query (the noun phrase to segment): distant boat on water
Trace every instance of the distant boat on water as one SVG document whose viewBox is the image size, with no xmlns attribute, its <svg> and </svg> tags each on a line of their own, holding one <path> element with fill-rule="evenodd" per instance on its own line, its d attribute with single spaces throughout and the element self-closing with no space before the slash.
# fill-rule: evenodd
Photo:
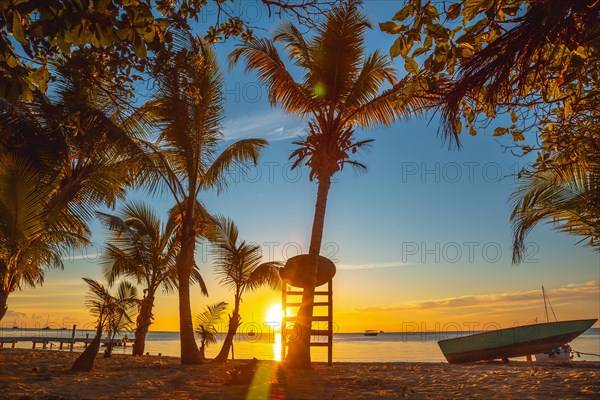
<svg viewBox="0 0 600 400">
<path fill-rule="evenodd" d="M 380 332 L 381 331 L 375 330 L 365 330 L 364 335 L 365 336 L 377 336 Z"/>
<path fill-rule="evenodd" d="M 538 353 L 542 353 L 565 344 L 571 341 L 593 326 L 597 319 L 590 319 L 586 320 L 577 320 L 541 323 L 497 330 L 489 331 L 457 338 L 442 340 L 437 343 L 449 363 L 462 363 L 496 359 L 506 359 L 512 357 L 528 356 Z"/>
</svg>

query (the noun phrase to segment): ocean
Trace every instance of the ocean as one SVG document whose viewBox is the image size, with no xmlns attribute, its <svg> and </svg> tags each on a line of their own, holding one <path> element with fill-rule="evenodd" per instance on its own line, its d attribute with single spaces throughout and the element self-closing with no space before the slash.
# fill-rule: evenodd
<svg viewBox="0 0 600 400">
<path fill-rule="evenodd" d="M 334 333 L 333 362 L 446 362 L 438 346 L 436 341 L 464 335 L 462 332 L 385 332 L 373 337 L 367 337 L 360 333 Z M 254 357 L 264 360 L 280 359 L 280 333 L 257 332 L 253 335 L 239 333 L 234 341 L 234 358 L 239 359 L 249 359 Z M 580 354 L 579 358 L 576 353 L 573 361 L 600 361 L 600 329 L 592 328 L 571 342 L 572 349 Z M 146 342 L 146 351 L 152 355 L 179 356 L 179 332 L 149 332 Z M 0 329 L 0 340 L 12 337 L 24 337 L 67 338 L 71 337 L 71 330 L 37 329 Z M 327 361 L 327 347 L 314 347 L 311 352 L 313 361 Z M 207 348 L 207 358 L 215 357 L 220 349 L 225 333 L 218 333 L 218 343 Z M 125 347 L 115 347 L 114 354 L 131 354 L 131 345 Z M 78 330 L 75 337 L 93 337 L 94 332 L 90 330 Z M 32 348 L 32 342 L 18 342 L 16 348 Z M 83 345 L 77 344 L 74 351 L 82 351 Z M 53 345 L 52 349 L 57 350 L 59 346 Z M 42 348 L 38 343 L 37 348 Z M 134 335 L 129 334 L 130 339 Z M 595 354 L 590 355 L 580 353 Z"/>
</svg>

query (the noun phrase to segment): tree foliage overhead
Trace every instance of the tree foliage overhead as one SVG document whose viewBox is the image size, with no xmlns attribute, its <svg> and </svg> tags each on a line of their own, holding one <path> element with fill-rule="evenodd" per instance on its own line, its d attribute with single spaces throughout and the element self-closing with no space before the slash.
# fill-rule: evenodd
<svg viewBox="0 0 600 400">
<path fill-rule="evenodd" d="M 132 84 L 132 69 L 142 73 L 146 67 L 146 57 L 172 42 L 171 29 L 176 28 L 190 29 L 190 24 L 202 18 L 206 41 L 212 42 L 233 36 L 248 40 L 253 36 L 253 28 L 244 16 L 227 6 L 225 0 L 187 0 L 183 1 L 163 0 L 0 0 L 0 96 L 13 101 L 22 95 L 28 100 L 37 89 L 44 92 L 50 79 L 50 74 L 47 62 L 57 54 L 68 56 L 74 51 L 85 49 L 97 52 L 105 61 L 106 74 L 110 74 L 125 84 Z M 261 0 L 262 5 L 269 13 L 294 16 L 300 23 L 309 23 L 331 1 L 319 0 Z"/>
<path fill-rule="evenodd" d="M 598 66 L 600 54 L 600 3 L 592 0 L 546 0 L 540 1 L 516 0 L 464 0 L 439 3 L 431 1 L 409 0 L 403 8 L 396 13 L 391 21 L 380 24 L 381 30 L 398 36 L 390 51 L 392 57 L 400 56 L 405 60 L 408 73 L 421 75 L 425 89 L 442 90 L 444 103 L 442 111 L 446 134 L 458 134 L 462 129 L 460 117 L 472 134 L 476 133 L 474 124 L 479 116 L 493 118 L 502 113 L 510 113 L 515 125 L 509 130 L 496 130 L 497 135 L 510 132 L 518 140 L 522 135 L 517 130 L 517 122 L 524 122 L 523 115 L 512 113 L 532 111 L 537 117 L 536 122 L 542 122 L 543 117 L 552 117 L 556 108 L 561 108 L 564 115 L 569 114 L 574 108 L 598 100 Z M 443 77 L 451 78 L 451 82 L 441 81 Z"/>
<path fill-rule="evenodd" d="M 18 101 L 13 104 L 0 99 L 0 224 L 0 320 L 7 296 L 25 284 L 33 286 L 42 283 L 45 267 L 62 267 L 61 257 L 67 249 L 88 243 L 89 237 L 88 223 L 94 216 L 94 209 L 101 205 L 110 206 L 126 193 L 124 187 L 130 182 L 143 151 L 142 138 L 145 134 L 137 114 L 124 113 L 114 99 L 119 97 L 120 88 L 112 82 L 104 80 L 101 75 L 96 78 L 91 77 L 96 69 L 90 62 L 86 63 L 71 59 L 55 65 L 56 79 L 52 93 L 44 94 L 36 92 L 32 102 Z"/>
<path fill-rule="evenodd" d="M 600 116 L 600 2 L 595 0 L 464 0 L 444 2 L 408 0 L 389 22 L 379 24 L 383 31 L 398 36 L 390 51 L 392 57 L 401 56 L 405 61 L 405 70 L 419 82 L 418 89 L 436 93 L 442 100 L 437 106 L 442 118 L 442 134 L 458 143 L 458 136 L 465 128 L 473 136 L 480 130 L 493 126 L 493 136 L 510 136 L 518 155 L 537 154 L 536 161 L 520 173 L 524 181 L 513 197 L 515 204 L 515 261 L 520 258 L 519 253 L 524 235 L 533 226 L 522 221 L 533 222 L 532 215 L 559 219 L 558 229 L 590 238 L 592 246 L 600 237 L 600 211 L 596 201 L 599 197 L 598 177 L 600 158 L 600 133 L 597 122 Z M 547 200 L 571 185 L 573 177 L 579 177 L 578 192 L 588 200 L 561 202 L 561 206 L 540 200 L 540 187 L 546 187 Z M 577 204 L 578 211 L 563 213 L 569 204 Z M 584 220 L 588 227 L 584 229 L 579 224 Z M 552 210 L 556 207 L 562 210 L 556 215 Z M 582 221 L 581 208 L 586 210 Z"/>
</svg>

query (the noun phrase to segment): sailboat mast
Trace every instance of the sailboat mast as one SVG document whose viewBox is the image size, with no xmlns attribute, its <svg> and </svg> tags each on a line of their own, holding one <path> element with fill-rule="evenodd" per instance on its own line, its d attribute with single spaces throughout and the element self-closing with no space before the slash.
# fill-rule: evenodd
<svg viewBox="0 0 600 400">
<path fill-rule="evenodd" d="M 549 321 L 548 311 L 546 299 L 546 295 L 544 286 L 542 286 L 543 296 L 545 309 L 546 319 L 548 323 Z"/>
</svg>

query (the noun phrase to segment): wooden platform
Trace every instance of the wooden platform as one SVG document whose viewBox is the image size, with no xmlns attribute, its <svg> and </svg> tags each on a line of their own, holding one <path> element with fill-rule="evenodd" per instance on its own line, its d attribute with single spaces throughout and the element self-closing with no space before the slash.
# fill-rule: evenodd
<svg viewBox="0 0 600 400">
<path fill-rule="evenodd" d="M 82 343 L 86 347 L 92 342 L 93 338 L 77 337 L 76 338 L 41 336 L 11 336 L 9 337 L 0 337 L 0 348 L 4 348 L 5 344 L 10 344 L 11 348 L 15 348 L 17 342 L 32 342 L 32 349 L 35 349 L 38 344 L 41 344 L 43 349 L 46 349 L 48 345 L 58 344 L 59 348 L 61 351 L 66 343 L 72 351 L 74 343 Z M 124 344 L 121 339 L 112 339 L 103 338 L 101 340 L 101 344 L 106 345 L 112 342 L 112 346 L 120 346 Z"/>
</svg>

